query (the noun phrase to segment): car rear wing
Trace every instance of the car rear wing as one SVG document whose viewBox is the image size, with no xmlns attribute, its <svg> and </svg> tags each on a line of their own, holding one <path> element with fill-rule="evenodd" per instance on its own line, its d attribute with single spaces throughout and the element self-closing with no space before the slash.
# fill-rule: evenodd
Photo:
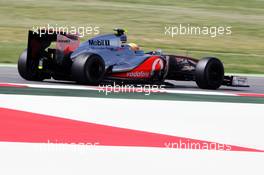
<svg viewBox="0 0 264 175">
<path fill-rule="evenodd" d="M 79 46 L 80 42 L 78 35 L 70 34 L 67 33 L 62 31 L 53 31 L 42 29 L 43 30 L 39 30 L 35 31 L 29 30 L 28 35 L 28 43 L 27 47 L 28 51 L 28 59 L 36 59 L 41 55 L 45 55 L 46 49 L 50 46 L 52 42 L 56 42 L 56 52 L 60 52 L 60 54 L 55 54 L 58 55 L 63 56 L 63 55 L 73 51 L 74 50 Z"/>
</svg>

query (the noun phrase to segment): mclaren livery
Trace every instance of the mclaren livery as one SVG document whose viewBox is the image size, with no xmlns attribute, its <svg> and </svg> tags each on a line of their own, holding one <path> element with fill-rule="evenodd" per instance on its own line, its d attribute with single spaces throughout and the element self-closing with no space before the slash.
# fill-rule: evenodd
<svg viewBox="0 0 264 175">
<path fill-rule="evenodd" d="M 214 57 L 207 57 L 200 59 L 195 59 L 190 57 L 170 54 L 163 54 L 160 50 L 148 52 L 144 52 L 137 44 L 127 42 L 127 37 L 123 29 L 115 29 L 115 33 L 96 36 L 80 44 L 79 36 L 61 32 L 48 32 L 40 36 L 37 32 L 29 31 L 28 38 L 28 46 L 20 56 L 18 62 L 18 69 L 19 73 L 24 79 L 32 81 L 43 81 L 44 79 L 67 80 L 73 81 L 84 84 L 97 85 L 101 83 L 109 82 L 146 83 L 154 84 L 157 83 L 162 83 L 166 80 L 195 81 L 198 87 L 205 89 L 218 89 L 221 85 L 232 86 L 246 86 L 246 78 L 242 77 L 228 76 L 224 75 L 224 67 L 221 61 Z"/>
</svg>

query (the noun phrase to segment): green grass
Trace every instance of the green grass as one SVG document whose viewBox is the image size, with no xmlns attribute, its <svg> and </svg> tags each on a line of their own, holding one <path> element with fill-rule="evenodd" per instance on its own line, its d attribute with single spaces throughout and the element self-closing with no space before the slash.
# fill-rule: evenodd
<svg viewBox="0 0 264 175">
<path fill-rule="evenodd" d="M 114 27 L 123 27 L 128 29 L 128 37 L 131 42 L 136 42 L 146 50 L 150 50 L 161 48 L 164 52 L 188 55 L 199 58 L 206 56 L 216 56 L 223 60 L 227 72 L 248 73 L 264 73 L 264 0 L 198 0 L 134 0 L 74 0 L 47 0 L 43 1 L 33 0 L 10 0 L 8 1 L 0 0 L 0 62 L 9 63 L 16 63 L 19 55 L 26 46 L 27 38 L 27 30 L 35 26 L 44 26 L 48 24 L 70 26 L 99 26 L 101 33 L 111 32 Z M 164 27 L 177 24 L 201 26 L 232 26 L 232 35 L 213 38 L 206 36 L 177 36 L 173 38 L 164 35 Z"/>
</svg>

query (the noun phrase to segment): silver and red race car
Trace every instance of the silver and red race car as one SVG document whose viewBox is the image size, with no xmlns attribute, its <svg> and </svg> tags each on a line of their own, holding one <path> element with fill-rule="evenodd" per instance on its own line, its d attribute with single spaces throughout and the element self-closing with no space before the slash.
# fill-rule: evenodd
<svg viewBox="0 0 264 175">
<path fill-rule="evenodd" d="M 58 32 L 42 31 L 37 32 L 29 31 L 28 40 L 28 46 L 20 56 L 18 62 L 18 69 L 19 73 L 24 79 L 32 81 L 41 81 L 45 79 L 66 80 L 75 81 L 79 83 L 86 84 L 97 85 L 104 82 L 146 83 L 154 84 L 157 83 L 162 83 L 166 80 L 195 81 L 200 88 L 207 89 L 218 89 L 221 85 L 232 86 L 248 86 L 246 78 L 242 77 L 228 76 L 224 75 L 224 67 L 221 61 L 214 57 L 206 57 L 199 60 L 190 57 L 177 55 L 163 54 L 160 50 L 149 52 L 145 52 L 139 48 L 135 43 L 127 43 L 127 37 L 123 29 L 115 29 L 115 33 L 102 35 L 91 38 L 81 44 L 78 35 L 74 35 L 63 32 Z"/>
</svg>

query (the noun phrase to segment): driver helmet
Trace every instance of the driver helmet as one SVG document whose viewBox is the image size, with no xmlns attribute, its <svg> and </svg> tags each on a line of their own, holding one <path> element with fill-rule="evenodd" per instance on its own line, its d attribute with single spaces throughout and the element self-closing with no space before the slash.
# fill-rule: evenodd
<svg viewBox="0 0 264 175">
<path fill-rule="evenodd" d="M 137 44 L 133 43 L 129 43 L 128 45 L 128 47 L 129 45 L 131 50 L 136 51 L 140 50 L 139 46 Z"/>
</svg>

